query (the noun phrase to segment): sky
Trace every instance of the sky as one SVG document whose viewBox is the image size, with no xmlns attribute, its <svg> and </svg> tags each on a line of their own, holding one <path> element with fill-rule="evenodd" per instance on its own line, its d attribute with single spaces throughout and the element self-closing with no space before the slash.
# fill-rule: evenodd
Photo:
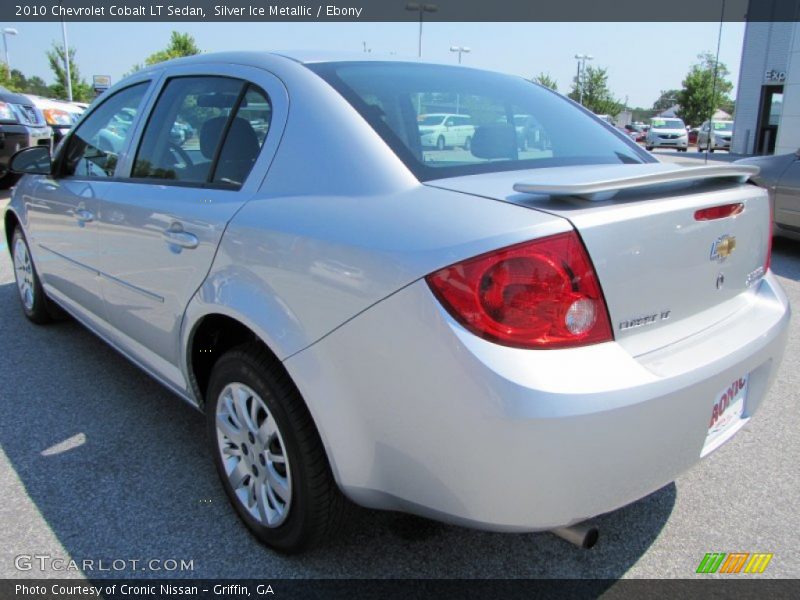
<svg viewBox="0 0 800 600">
<path fill-rule="evenodd" d="M 458 55 L 449 51 L 452 45 L 469 47 L 471 52 L 462 56 L 462 64 L 530 77 L 545 72 L 556 78 L 560 92 L 568 92 L 577 69 L 576 52 L 594 56 L 589 64 L 608 69 L 608 83 L 613 94 L 629 106 L 649 108 L 658 97 L 661 90 L 680 88 L 682 79 L 702 51 L 716 52 L 719 23 L 425 23 L 423 29 L 423 59 L 456 64 Z M 77 48 L 76 58 L 82 77 L 91 82 L 91 75 L 110 75 L 114 83 L 133 65 L 167 45 L 172 29 L 191 34 L 203 52 L 234 50 L 311 50 L 363 51 L 364 45 L 374 53 L 417 57 L 418 23 L 138 23 L 108 22 L 104 23 L 67 23 L 69 46 Z M 8 37 L 9 63 L 27 76 L 38 75 L 50 84 L 54 80 L 44 52 L 55 42 L 61 43 L 61 23 L 3 23 L 18 30 L 18 36 Z M 723 23 L 720 59 L 730 70 L 732 84 L 737 85 L 745 25 L 739 22 Z"/>
</svg>

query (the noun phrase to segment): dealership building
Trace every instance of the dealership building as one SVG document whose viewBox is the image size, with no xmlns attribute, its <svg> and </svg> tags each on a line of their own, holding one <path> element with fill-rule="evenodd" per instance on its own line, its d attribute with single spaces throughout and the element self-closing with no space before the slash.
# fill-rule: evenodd
<svg viewBox="0 0 800 600">
<path fill-rule="evenodd" d="M 796 20 L 782 22 L 748 21 L 746 25 L 736 100 L 735 123 L 731 152 L 743 154 L 780 154 L 798 151 L 800 147 L 800 24 Z M 770 0 L 761 0 L 763 7 L 770 4 Z M 771 0 L 775 5 L 781 0 Z"/>
</svg>

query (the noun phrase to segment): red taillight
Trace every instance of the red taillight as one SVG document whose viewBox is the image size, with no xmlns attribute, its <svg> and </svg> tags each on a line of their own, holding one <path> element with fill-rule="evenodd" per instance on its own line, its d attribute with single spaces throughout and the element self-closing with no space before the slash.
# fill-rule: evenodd
<svg viewBox="0 0 800 600">
<path fill-rule="evenodd" d="M 437 298 L 453 317 L 473 333 L 483 338 L 508 346 L 535 349 L 565 348 L 610 341 L 613 337 L 604 298 L 592 264 L 577 234 L 572 231 L 494 251 L 450 266 L 429 275 L 425 278 Z"/>
<path fill-rule="evenodd" d="M 744 203 L 732 203 L 734 204 L 729 204 L 711 207 L 699 210 L 694 213 L 695 220 L 701 221 L 714 220 L 737 215 L 744 211 Z"/>
</svg>

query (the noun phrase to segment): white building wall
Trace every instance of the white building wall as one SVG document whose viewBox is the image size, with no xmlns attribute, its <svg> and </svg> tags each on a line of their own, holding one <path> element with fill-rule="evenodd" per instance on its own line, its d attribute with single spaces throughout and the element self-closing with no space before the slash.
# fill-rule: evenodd
<svg viewBox="0 0 800 600">
<path fill-rule="evenodd" d="M 762 86 L 769 83 L 776 84 L 780 82 L 767 80 L 766 72 L 770 70 L 786 73 L 789 69 L 789 57 L 793 47 L 794 33 L 797 28 L 795 22 L 748 22 L 746 26 L 742 52 L 742 59 L 737 90 L 734 131 L 731 152 L 745 154 L 753 154 L 758 130 L 758 117 L 762 90 Z M 797 67 L 800 71 L 800 60 Z M 779 141 L 781 135 L 779 126 Z"/>
<path fill-rule="evenodd" d="M 788 62 L 787 75 L 784 85 L 783 103 L 776 145 L 775 154 L 783 154 L 797 151 L 800 147 L 800 29 L 795 22 L 793 42 Z"/>
</svg>

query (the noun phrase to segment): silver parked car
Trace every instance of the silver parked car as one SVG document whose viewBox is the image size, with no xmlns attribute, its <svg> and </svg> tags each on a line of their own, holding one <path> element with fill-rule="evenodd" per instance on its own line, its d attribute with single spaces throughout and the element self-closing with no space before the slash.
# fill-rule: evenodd
<svg viewBox="0 0 800 600">
<path fill-rule="evenodd" d="M 784 351 L 790 312 L 786 297 L 769 268 L 771 239 L 767 193 L 745 181 L 758 170 L 746 164 L 688 168 L 658 162 L 629 139 L 604 126 L 578 104 L 521 78 L 453 66 L 295 54 L 231 53 L 204 55 L 153 65 L 118 83 L 81 118 L 52 158 L 45 147 L 21 151 L 12 168 L 24 173 L 4 216 L 22 307 L 29 320 L 43 324 L 62 308 L 178 395 L 207 414 L 209 444 L 226 493 L 242 519 L 260 540 L 281 551 L 300 551 L 334 531 L 348 499 L 366 507 L 399 510 L 493 531 L 536 531 L 573 525 L 641 498 L 670 482 L 740 430 L 763 403 Z M 444 153 L 424 148 L 418 116 L 453 100 L 470 113 L 474 130 L 469 151 Z M 520 154 L 515 118 L 519 113 L 534 117 L 548 146 L 540 152 Z M 102 134 L 121 114 L 136 115 L 116 149 L 101 148 Z M 197 133 L 179 141 L 171 133 L 179 119 Z"/>
<path fill-rule="evenodd" d="M 767 189 L 770 195 L 773 211 L 773 234 L 800 241 L 800 149 L 794 153 L 778 155 L 752 157 L 738 160 L 736 164 L 754 165 L 760 168 L 760 172 L 752 179 L 758 184 Z"/>
<path fill-rule="evenodd" d="M 658 148 L 674 148 L 680 152 L 686 152 L 688 148 L 688 132 L 684 123 L 680 118 L 653 118 L 645 138 L 645 146 L 648 151 Z"/>
<path fill-rule="evenodd" d="M 713 121 L 705 121 L 698 130 L 697 145 L 697 151 L 700 152 L 707 150 L 712 153 L 716 150 L 723 150 L 730 151 L 734 122 L 729 120 L 715 120 Z"/>
</svg>

